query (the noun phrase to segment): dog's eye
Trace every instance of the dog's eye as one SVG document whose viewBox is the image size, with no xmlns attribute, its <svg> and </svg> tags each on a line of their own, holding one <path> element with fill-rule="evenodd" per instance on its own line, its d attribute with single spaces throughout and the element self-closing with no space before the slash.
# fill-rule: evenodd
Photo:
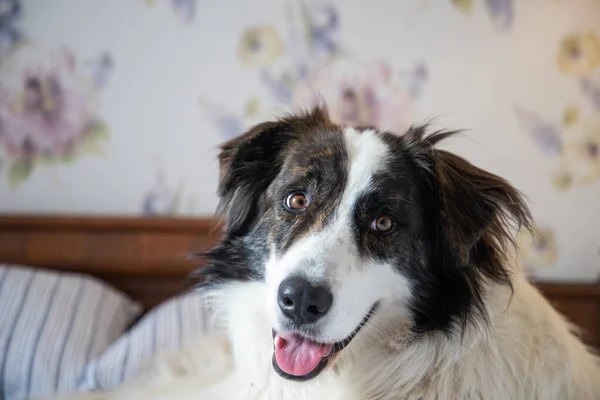
<svg viewBox="0 0 600 400">
<path fill-rule="evenodd" d="M 308 197 L 305 193 L 301 192 L 295 192 L 290 194 L 286 197 L 284 202 L 284 206 L 288 211 L 296 213 L 304 211 L 308 207 L 309 201 Z"/>
<path fill-rule="evenodd" d="M 390 217 L 386 215 L 382 215 L 372 221 L 370 228 L 373 231 L 380 233 L 390 233 L 393 229 L 395 225 L 394 220 Z"/>
</svg>

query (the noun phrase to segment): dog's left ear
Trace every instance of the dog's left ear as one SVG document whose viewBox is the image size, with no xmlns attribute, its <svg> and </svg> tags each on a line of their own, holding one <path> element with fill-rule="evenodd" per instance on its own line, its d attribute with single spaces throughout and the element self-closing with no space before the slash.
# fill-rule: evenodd
<svg viewBox="0 0 600 400">
<path fill-rule="evenodd" d="M 521 193 L 506 180 L 489 172 L 475 166 L 464 159 L 452 153 L 442 150 L 437 150 L 433 153 L 433 168 L 440 200 L 442 222 L 445 227 L 446 237 L 463 258 L 468 258 L 475 245 L 482 239 L 494 240 L 503 245 L 508 241 L 512 241 L 511 227 L 529 226 L 531 217 L 528 209 Z"/>
<path fill-rule="evenodd" d="M 514 243 L 514 235 L 513 228 L 531 228 L 531 216 L 522 194 L 506 180 L 498 176 L 473 165 L 460 156 L 447 151 L 435 148 L 439 142 L 458 133 L 445 131 L 427 134 L 424 127 L 411 129 L 407 134 L 405 140 L 418 165 L 425 169 L 430 182 L 439 218 L 439 230 L 443 232 L 444 240 L 458 258 L 457 262 L 463 265 L 475 265 L 484 273 L 496 278 L 503 278 L 494 274 L 503 272 L 497 270 L 499 260 L 509 243 Z"/>
<path fill-rule="evenodd" d="M 218 192 L 221 200 L 219 208 L 226 218 L 226 231 L 228 235 L 238 236 L 244 234 L 254 224 L 261 213 L 264 206 L 263 198 L 267 189 L 281 169 L 287 147 L 302 135 L 309 134 L 330 124 L 326 108 L 316 107 L 308 112 L 300 112 L 278 120 L 261 123 L 254 126 L 245 133 L 223 144 L 219 155 L 220 171 L 220 178 Z"/>
</svg>

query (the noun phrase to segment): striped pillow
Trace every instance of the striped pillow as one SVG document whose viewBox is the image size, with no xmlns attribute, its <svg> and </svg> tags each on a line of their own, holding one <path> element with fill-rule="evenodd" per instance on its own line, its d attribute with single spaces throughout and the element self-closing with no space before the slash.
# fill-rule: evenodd
<svg viewBox="0 0 600 400">
<path fill-rule="evenodd" d="M 101 353 L 124 332 L 141 311 L 141 306 L 133 302 L 123 294 L 99 280 L 85 275 L 55 272 L 14 265 L 0 265 L 0 399 L 5 400 L 27 399 L 33 396 L 45 396 L 59 391 L 75 389 L 80 381 L 86 364 Z"/>
<path fill-rule="evenodd" d="M 208 330 L 217 329 L 201 296 L 191 293 L 170 299 L 150 311 L 103 354 L 86 368 L 85 377 L 79 388 L 83 391 L 102 390 L 110 390 L 124 382 L 136 377 L 144 368 L 149 366 L 154 357 L 179 350 L 186 345 Z"/>
</svg>

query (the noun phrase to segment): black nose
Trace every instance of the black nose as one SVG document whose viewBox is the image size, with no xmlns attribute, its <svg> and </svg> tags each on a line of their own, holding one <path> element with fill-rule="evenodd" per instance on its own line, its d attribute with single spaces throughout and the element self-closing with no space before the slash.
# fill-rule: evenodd
<svg viewBox="0 0 600 400">
<path fill-rule="evenodd" d="M 314 286 L 308 280 L 298 277 L 290 277 L 281 282 L 278 292 L 278 303 L 280 308 L 285 315 L 293 320 L 298 325 L 313 323 L 326 314 L 330 308 L 333 301 L 333 296 L 329 289 L 322 286 Z"/>
</svg>

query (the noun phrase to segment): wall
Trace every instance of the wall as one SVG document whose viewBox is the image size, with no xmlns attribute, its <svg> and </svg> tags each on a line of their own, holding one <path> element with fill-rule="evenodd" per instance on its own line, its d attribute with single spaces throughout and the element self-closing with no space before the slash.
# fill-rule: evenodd
<svg viewBox="0 0 600 400">
<path fill-rule="evenodd" d="M 410 124 L 432 119 L 434 126 L 467 129 L 465 136 L 446 145 L 477 164 L 509 179 L 528 196 L 542 237 L 536 240 L 520 235 L 524 264 L 539 278 L 571 280 L 596 279 L 600 265 L 600 0 L 487 0 L 321 1 L 77 0 L 0 0 L 0 212 L 172 215 L 208 215 L 215 209 L 217 175 L 216 146 L 252 124 L 298 105 L 307 105 L 319 95 L 328 103 L 335 119 L 345 123 L 369 123 L 401 133 Z"/>
</svg>

